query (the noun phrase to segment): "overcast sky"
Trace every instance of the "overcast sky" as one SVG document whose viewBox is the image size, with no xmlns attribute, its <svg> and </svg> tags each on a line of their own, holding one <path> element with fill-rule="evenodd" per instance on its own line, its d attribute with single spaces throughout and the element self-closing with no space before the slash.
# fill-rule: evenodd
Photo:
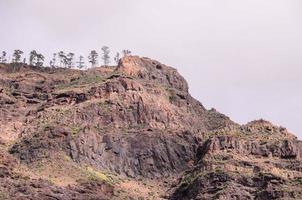
<svg viewBox="0 0 302 200">
<path fill-rule="evenodd" d="M 0 0 L 0 51 L 5 50 L 11 52 L 18 48 L 24 50 L 27 55 L 30 50 L 35 49 L 50 57 L 52 53 L 60 50 L 69 51 L 85 55 L 92 49 L 100 50 L 103 45 L 108 45 L 113 52 L 128 48 L 136 55 L 151 57 L 176 68 L 185 76 L 189 83 L 191 94 L 209 108 L 213 107 L 229 116 L 236 122 L 245 123 L 254 119 L 264 118 L 278 125 L 283 125 L 302 139 L 302 0 L 106 0 Z"/>
</svg>

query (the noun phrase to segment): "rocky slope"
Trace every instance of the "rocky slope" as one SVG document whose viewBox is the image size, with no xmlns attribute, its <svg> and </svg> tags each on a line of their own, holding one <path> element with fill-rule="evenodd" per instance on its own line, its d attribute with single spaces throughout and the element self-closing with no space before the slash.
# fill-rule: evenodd
<svg viewBox="0 0 302 200">
<path fill-rule="evenodd" d="M 182 76 L 174 69 L 151 59 L 129 56 L 122 59 L 117 67 L 102 67 L 84 71 L 65 69 L 40 68 L 29 66 L 20 66 L 0 65 L 0 189 L 0 199 L 157 199 L 302 199 L 302 143 L 284 128 L 275 126 L 263 120 L 254 121 L 245 125 L 239 125 L 214 109 L 208 110 L 188 94 L 188 85 Z"/>
</svg>

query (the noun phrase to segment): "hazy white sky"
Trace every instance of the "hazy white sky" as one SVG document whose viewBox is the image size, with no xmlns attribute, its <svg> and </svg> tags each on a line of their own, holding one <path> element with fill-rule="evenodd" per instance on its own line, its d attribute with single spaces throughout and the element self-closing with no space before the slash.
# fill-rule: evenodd
<svg viewBox="0 0 302 200">
<path fill-rule="evenodd" d="M 0 0 L 0 50 L 12 51 L 18 47 L 27 53 L 34 48 L 48 56 L 60 50 L 70 51 L 85 55 L 92 49 L 100 50 L 102 45 L 109 45 L 114 52 L 126 48 L 130 49 L 136 54 L 153 58 L 178 69 L 188 81 L 192 95 L 198 99 L 208 108 L 214 107 L 221 112 L 226 114 L 239 123 L 245 123 L 254 119 L 264 118 L 276 124 L 284 126 L 302 138 L 302 4 L 302 0 L 109 0 Z"/>
</svg>

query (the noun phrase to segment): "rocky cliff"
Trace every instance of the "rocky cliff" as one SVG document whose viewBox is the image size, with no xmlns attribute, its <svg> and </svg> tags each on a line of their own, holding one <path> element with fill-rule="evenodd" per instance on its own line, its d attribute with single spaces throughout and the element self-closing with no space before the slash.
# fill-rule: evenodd
<svg viewBox="0 0 302 200">
<path fill-rule="evenodd" d="M 82 71 L 67 69 L 40 68 L 29 66 L 13 67 L 9 65 L 0 65 L 0 159 L 0 199 L 142 199 L 302 199 L 302 143 L 284 128 L 275 126 L 264 120 L 253 121 L 245 125 L 239 125 L 214 109 L 208 110 L 188 93 L 188 84 L 175 69 L 148 58 L 142 58 L 135 56 L 128 56 L 120 60 L 117 67 L 103 67 Z"/>
</svg>

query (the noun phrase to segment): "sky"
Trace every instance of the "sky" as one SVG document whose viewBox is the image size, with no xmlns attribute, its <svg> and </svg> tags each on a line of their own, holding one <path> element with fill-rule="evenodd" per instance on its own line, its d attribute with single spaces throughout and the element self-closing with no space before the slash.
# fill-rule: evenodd
<svg viewBox="0 0 302 200">
<path fill-rule="evenodd" d="M 14 49 L 22 49 L 27 55 L 32 48 L 49 57 L 55 52 L 62 50 L 87 56 L 88 52 L 93 49 L 100 50 L 105 44 L 111 48 L 112 53 L 126 49 L 130 49 L 134 54 L 149 57 L 176 68 L 188 81 L 191 94 L 200 101 L 208 109 L 213 107 L 225 114 L 238 123 L 244 124 L 255 119 L 263 118 L 276 124 L 286 127 L 302 139 L 302 0 L 143 0 L 0 0 L 0 51 L 5 50 L 11 54 Z"/>
</svg>

